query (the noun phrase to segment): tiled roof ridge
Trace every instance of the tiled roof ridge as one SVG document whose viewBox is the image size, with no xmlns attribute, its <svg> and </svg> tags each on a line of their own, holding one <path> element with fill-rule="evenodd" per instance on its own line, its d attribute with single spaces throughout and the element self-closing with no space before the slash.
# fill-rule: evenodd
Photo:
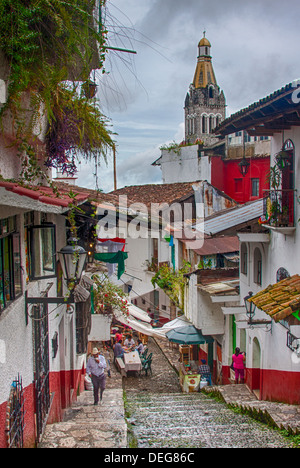
<svg viewBox="0 0 300 468">
<path fill-rule="evenodd" d="M 270 94 L 246 107 L 241 109 L 223 121 L 214 129 L 214 133 L 218 134 L 218 130 L 231 122 L 237 118 L 239 118 L 244 115 L 248 112 L 256 109 L 263 105 L 268 103 L 276 98 L 281 96 L 295 88 L 294 82 L 291 82 Z"/>
<path fill-rule="evenodd" d="M 300 275 L 296 274 L 279 282 L 274 285 L 270 285 L 262 291 L 253 296 L 249 301 L 254 303 L 259 308 L 269 315 L 277 322 L 288 317 L 300 309 Z"/>
<path fill-rule="evenodd" d="M 76 203 L 81 203 L 89 197 L 87 192 L 76 193 L 76 190 L 72 190 L 71 185 L 69 188 L 69 192 L 65 191 L 64 192 L 57 190 L 50 186 L 46 186 L 26 184 L 20 181 L 14 181 L 2 179 L 0 181 L 0 187 L 2 187 L 9 191 L 21 196 L 25 196 L 32 199 L 39 201 L 46 204 L 54 205 L 64 207 L 69 207 L 71 203 L 78 202 Z M 72 196 L 69 195 L 73 192 Z"/>
</svg>

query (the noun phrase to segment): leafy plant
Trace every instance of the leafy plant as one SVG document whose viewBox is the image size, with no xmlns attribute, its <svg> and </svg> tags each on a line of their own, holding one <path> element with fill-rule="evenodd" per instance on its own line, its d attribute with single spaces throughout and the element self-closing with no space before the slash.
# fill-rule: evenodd
<svg viewBox="0 0 300 468">
<path fill-rule="evenodd" d="M 185 262 L 184 266 L 176 272 L 172 267 L 163 264 L 156 274 L 151 280 L 154 287 L 157 286 L 161 288 L 171 300 L 179 309 L 184 310 L 184 288 L 187 281 L 185 275 L 189 270 L 191 266 L 189 262 Z"/>
<path fill-rule="evenodd" d="M 128 302 L 127 297 L 122 289 L 110 282 L 109 278 L 105 274 L 101 277 L 98 275 L 93 275 L 94 286 L 93 289 L 94 299 L 95 313 L 98 314 L 111 313 L 113 309 L 119 310 L 123 315 L 127 316 L 129 315 Z"/>
<path fill-rule="evenodd" d="M 97 106 L 93 106 L 84 95 L 77 94 L 76 83 L 88 80 L 90 72 L 94 65 L 95 53 L 99 59 L 95 67 L 104 70 L 106 32 L 101 25 L 97 33 L 94 12 L 97 0 L 0 0 L 0 45 L 9 69 L 8 100 L 0 112 L 1 123 L 10 118 L 15 128 L 14 142 L 23 161 L 25 179 L 32 180 L 32 176 L 42 175 L 41 165 L 37 162 L 40 151 L 37 146 L 35 129 L 43 117 L 47 117 L 49 124 L 47 139 L 47 155 L 46 159 L 48 167 L 58 167 L 61 163 L 63 169 L 72 174 L 74 170 L 76 156 L 90 159 L 105 155 L 105 151 L 113 146 L 110 133 L 106 127 L 107 122 Z M 100 0 L 100 5 L 104 5 L 106 0 Z M 74 84 L 72 90 L 67 82 Z M 64 132 L 64 137 L 59 132 Z"/>
<path fill-rule="evenodd" d="M 86 160 L 93 160 L 98 164 L 103 156 L 105 161 L 108 147 L 113 149 L 114 143 L 111 137 L 111 133 L 106 126 L 106 119 L 95 105 L 80 97 L 76 89 L 69 89 L 63 85 L 59 85 L 54 97 L 52 110 L 53 116 L 50 122 L 49 130 L 46 138 L 47 158 L 45 163 L 47 167 L 60 168 L 64 173 L 72 175 L 76 172 L 76 158 L 82 158 Z"/>
</svg>

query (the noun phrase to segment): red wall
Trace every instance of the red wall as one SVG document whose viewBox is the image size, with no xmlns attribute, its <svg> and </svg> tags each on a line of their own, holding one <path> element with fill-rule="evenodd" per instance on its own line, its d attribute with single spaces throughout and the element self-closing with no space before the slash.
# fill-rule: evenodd
<svg viewBox="0 0 300 468">
<path fill-rule="evenodd" d="M 35 446 L 35 420 L 34 389 L 33 385 L 31 385 L 24 389 L 25 407 L 25 418 L 24 441 L 24 448 L 30 448 Z M 6 429 L 6 419 L 7 401 L 0 406 L 0 448 L 8 448 L 7 442 Z"/>
<path fill-rule="evenodd" d="M 48 424 L 62 421 L 65 408 L 70 407 L 73 402 L 76 401 L 78 393 L 81 393 L 84 389 L 84 377 L 85 371 L 84 369 L 75 371 L 51 373 L 50 376 L 50 392 L 53 397 L 51 408 L 48 419 Z M 35 410 L 35 402 L 34 387 L 33 384 L 24 389 L 25 407 L 25 419 L 24 442 L 24 448 L 31 448 L 35 447 L 36 439 Z M 7 401 L 0 406 L 0 448 L 7 448 L 6 430 L 6 419 Z"/>
<path fill-rule="evenodd" d="M 300 405 L 300 372 L 292 372 L 272 370 L 251 369 L 247 367 L 246 372 L 246 383 L 250 390 L 255 390 L 260 389 L 260 399 L 262 400 L 285 403 L 293 405 Z M 230 370 L 229 366 L 224 366 L 222 370 L 223 378 L 223 385 L 232 384 L 230 380 Z"/>
<path fill-rule="evenodd" d="M 212 166 L 211 171 L 211 184 L 215 187 L 222 191 L 235 200 L 240 203 L 244 203 L 259 198 L 263 198 L 264 194 L 264 190 L 268 190 L 269 186 L 267 178 L 270 168 L 270 158 L 266 157 L 253 159 L 249 159 L 250 164 L 248 172 L 244 178 L 242 175 L 238 165 L 242 160 L 222 160 L 221 157 L 212 157 L 211 162 Z M 259 197 L 252 197 L 252 186 L 251 179 L 255 179 L 260 179 L 259 188 Z"/>
<path fill-rule="evenodd" d="M 261 370 L 259 374 L 256 369 L 248 369 L 249 377 L 249 385 L 250 389 L 255 389 L 260 388 L 260 397 L 262 400 L 273 401 L 277 401 L 294 405 L 300 405 L 300 372 L 289 372 L 274 370 Z M 252 376 L 254 373 L 254 379 Z M 259 384 L 258 381 L 258 376 L 259 378 Z"/>
</svg>

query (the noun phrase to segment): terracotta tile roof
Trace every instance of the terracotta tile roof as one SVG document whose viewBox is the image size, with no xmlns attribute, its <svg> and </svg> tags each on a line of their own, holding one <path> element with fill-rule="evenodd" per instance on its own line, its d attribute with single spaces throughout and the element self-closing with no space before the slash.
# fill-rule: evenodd
<svg viewBox="0 0 300 468">
<path fill-rule="evenodd" d="M 189 196 L 194 194 L 193 185 L 197 182 L 190 182 L 186 183 L 158 184 L 154 184 L 135 186 L 128 186 L 109 193 L 115 195 L 127 195 L 130 200 L 134 203 L 142 203 L 149 207 L 153 203 L 166 203 L 170 204 L 181 199 Z"/>
<path fill-rule="evenodd" d="M 254 303 L 257 307 L 265 312 L 273 318 L 277 322 L 284 319 L 300 310 L 300 275 L 297 274 L 289 278 L 285 279 L 274 285 L 271 285 L 251 298 L 249 301 Z"/>
<path fill-rule="evenodd" d="M 17 183 L 0 180 L 0 186 L 11 192 L 21 196 L 25 196 L 37 201 L 47 204 L 65 208 L 69 207 L 70 203 L 74 201 L 69 194 L 71 189 L 75 195 L 75 201 L 78 203 L 83 203 L 87 199 L 89 195 L 86 191 L 78 192 L 75 187 L 69 186 L 64 189 L 59 189 L 59 194 L 56 194 L 54 190 L 50 187 L 45 186 L 41 186 L 27 185 L 26 187 Z"/>
<path fill-rule="evenodd" d="M 119 198 L 117 195 L 105 193 L 97 190 L 87 188 L 74 185 L 68 185 L 67 183 L 61 182 L 55 180 L 54 182 L 60 191 L 70 191 L 71 188 L 75 192 L 79 194 L 84 194 L 89 201 L 93 201 L 102 203 L 103 202 L 108 202 L 117 206 L 119 202 Z"/>
<path fill-rule="evenodd" d="M 240 247 L 239 242 L 239 238 L 236 236 L 223 236 L 225 237 L 208 238 L 204 239 L 204 243 L 202 247 L 194 250 L 197 254 L 201 255 L 205 255 L 222 254 L 235 252 L 239 251 Z"/>
<path fill-rule="evenodd" d="M 286 128 L 293 124 L 293 120 L 297 126 L 299 122 L 299 114 L 298 116 L 299 107 L 298 103 L 293 102 L 292 94 L 298 87 L 297 81 L 289 83 L 280 89 L 265 97 L 245 108 L 233 114 L 222 122 L 214 130 L 214 134 L 224 136 L 238 131 L 250 129 L 256 125 L 261 125 L 262 130 L 261 135 L 264 133 L 263 125 L 271 122 L 271 121 L 279 119 L 283 123 L 287 114 L 296 113 L 290 123 L 287 123 Z M 264 110 L 263 114 L 259 111 L 262 109 Z M 262 115 L 264 115 L 264 122 L 262 119 Z M 276 131 L 276 126 L 274 131 Z"/>
</svg>

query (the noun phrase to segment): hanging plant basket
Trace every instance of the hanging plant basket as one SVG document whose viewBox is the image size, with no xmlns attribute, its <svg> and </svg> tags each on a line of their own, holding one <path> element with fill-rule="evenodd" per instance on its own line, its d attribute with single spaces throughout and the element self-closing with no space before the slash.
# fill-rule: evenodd
<svg viewBox="0 0 300 468">
<path fill-rule="evenodd" d="M 82 84 L 82 89 L 84 93 L 84 95 L 87 99 L 91 99 L 95 97 L 97 93 L 98 86 L 97 85 L 94 81 L 89 80 Z"/>
</svg>

